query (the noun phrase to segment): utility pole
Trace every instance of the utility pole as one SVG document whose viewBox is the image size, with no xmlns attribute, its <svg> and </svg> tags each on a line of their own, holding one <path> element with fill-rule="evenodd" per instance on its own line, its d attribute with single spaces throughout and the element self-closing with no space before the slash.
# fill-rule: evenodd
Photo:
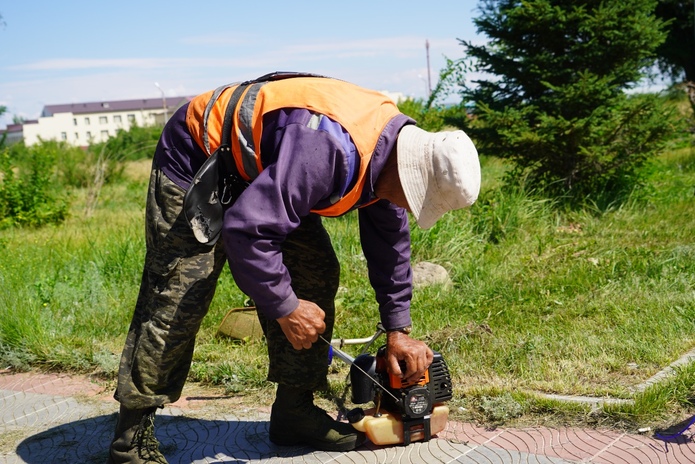
<svg viewBox="0 0 695 464">
<path fill-rule="evenodd" d="M 431 95 L 432 91 L 431 81 L 430 64 L 429 46 L 429 42 L 426 38 L 426 44 L 425 42 L 426 50 L 427 69 L 428 83 L 427 81 L 428 87 L 428 99 Z"/>
<path fill-rule="evenodd" d="M 168 117 L 168 113 L 166 100 L 164 91 L 163 90 L 157 82 L 153 84 L 160 90 L 162 97 L 162 103 L 164 114 L 164 124 L 166 124 Z"/>
</svg>

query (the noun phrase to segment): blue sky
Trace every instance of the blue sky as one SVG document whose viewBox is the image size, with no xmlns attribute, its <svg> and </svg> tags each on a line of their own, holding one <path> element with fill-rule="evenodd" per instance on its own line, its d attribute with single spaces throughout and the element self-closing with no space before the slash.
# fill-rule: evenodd
<svg viewBox="0 0 695 464">
<path fill-rule="evenodd" d="M 274 70 L 312 72 L 329 75 L 377 90 L 386 90 L 420 98 L 427 94 L 427 65 L 425 41 L 429 41 L 431 78 L 433 86 L 446 58 L 457 59 L 464 55 L 458 39 L 480 41 L 472 22 L 476 14 L 476 0 L 397 1 L 353 0 L 343 2 L 279 1 L 138 1 L 124 0 L 111 2 L 6 0 L 0 2 L 0 11 L 4 24 L 0 25 L 0 105 L 7 106 L 7 112 L 0 120 L 0 129 L 11 123 L 14 114 L 31 120 L 38 117 L 44 105 L 51 104 L 162 97 L 156 82 L 167 96 L 195 95 L 226 83 L 258 76 Z"/>
</svg>

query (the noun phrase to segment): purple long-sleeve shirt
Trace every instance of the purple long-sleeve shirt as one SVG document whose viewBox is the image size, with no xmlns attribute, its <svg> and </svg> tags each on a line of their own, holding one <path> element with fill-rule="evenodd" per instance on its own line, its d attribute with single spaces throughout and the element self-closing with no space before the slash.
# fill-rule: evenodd
<svg viewBox="0 0 695 464">
<path fill-rule="evenodd" d="M 354 180 L 358 159 L 351 138 L 339 124 L 323 116 L 316 126 L 316 115 L 304 109 L 284 109 L 266 115 L 261 142 L 263 170 L 225 214 L 222 236 L 233 276 L 240 289 L 251 298 L 267 317 L 274 319 L 288 315 L 298 306 L 298 299 L 293 290 L 288 272 L 283 264 L 280 244 L 310 211 L 330 205 L 331 199 L 345 192 Z M 410 303 L 412 292 L 412 274 L 410 264 L 410 237 L 407 212 L 383 199 L 358 210 L 361 244 L 368 266 L 370 282 L 375 291 L 382 322 L 387 329 L 410 325 Z M 186 126 L 184 105 L 169 121 L 156 150 L 155 159 L 165 175 L 184 189 L 188 188 L 193 176 L 207 157 L 191 137 Z M 360 202 L 364 203 L 373 199 L 375 183 L 396 141 L 398 133 L 404 125 L 415 122 L 400 113 L 388 123 L 377 144 L 367 172 L 368 177 Z"/>
</svg>

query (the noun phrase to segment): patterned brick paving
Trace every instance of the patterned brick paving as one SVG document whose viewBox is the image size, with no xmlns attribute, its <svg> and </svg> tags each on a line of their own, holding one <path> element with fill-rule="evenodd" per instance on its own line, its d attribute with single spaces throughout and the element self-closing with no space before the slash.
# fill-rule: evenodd
<svg viewBox="0 0 695 464">
<path fill-rule="evenodd" d="M 636 435 L 607 430 L 571 428 L 502 428 L 490 430 L 468 423 L 450 421 L 446 429 L 434 439 L 405 446 L 382 447 L 370 445 L 349 453 L 327 453 L 301 447 L 277 447 L 267 442 L 268 408 L 250 409 L 235 405 L 233 398 L 208 397 L 189 394 L 158 414 L 157 435 L 170 463 L 352 463 L 452 463 L 549 464 L 594 463 L 600 464 L 695 463 L 694 426 L 672 441 L 660 440 L 650 434 Z M 83 377 L 54 374 L 16 373 L 0 370 L 0 464 L 77 462 L 82 463 L 103 463 L 113 428 L 117 406 L 109 391 Z"/>
</svg>

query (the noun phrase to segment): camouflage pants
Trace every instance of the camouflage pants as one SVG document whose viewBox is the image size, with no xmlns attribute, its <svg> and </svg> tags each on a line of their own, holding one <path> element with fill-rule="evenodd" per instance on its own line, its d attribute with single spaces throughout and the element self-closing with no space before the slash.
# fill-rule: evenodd
<svg viewBox="0 0 695 464">
<path fill-rule="evenodd" d="M 178 400 L 190 368 L 197 333 L 214 295 L 217 281 L 226 261 L 222 241 L 213 246 L 203 245 L 196 241 L 182 213 L 184 191 L 169 179 L 153 164 L 146 206 L 146 240 L 147 250 L 139 294 L 121 358 L 115 398 L 126 407 L 131 409 L 161 406 Z M 331 339 L 335 312 L 334 299 L 339 284 L 339 265 L 327 233 L 318 215 L 311 215 L 303 220 L 299 228 L 289 235 L 282 246 L 284 263 L 290 272 L 293 288 L 299 298 L 316 302 L 326 313 L 326 340 Z M 324 387 L 326 383 L 328 346 L 320 340 L 309 350 L 294 350 L 275 320 L 268 320 L 258 313 L 267 340 L 269 357 L 268 379 L 281 384 L 314 390 Z"/>
</svg>

